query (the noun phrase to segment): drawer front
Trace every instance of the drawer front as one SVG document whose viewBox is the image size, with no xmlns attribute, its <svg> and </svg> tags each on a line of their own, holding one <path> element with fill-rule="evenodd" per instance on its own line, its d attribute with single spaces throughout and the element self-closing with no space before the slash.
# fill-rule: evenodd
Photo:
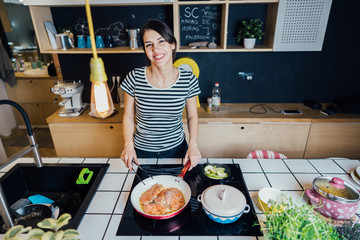
<svg viewBox="0 0 360 240">
<path fill-rule="evenodd" d="M 199 124 L 199 131 L 198 144 L 202 157 L 231 158 L 245 158 L 251 151 L 258 150 L 270 150 L 280 152 L 291 158 L 302 158 L 304 154 L 310 124 L 242 124 L 220 123 Z"/>
<path fill-rule="evenodd" d="M 98 123 L 94 124 L 80 123 L 50 123 L 49 126 L 56 152 L 58 157 L 107 157 L 105 158 L 114 157 L 119 158 L 124 145 L 122 130 L 122 124 L 118 123 L 110 124 L 112 123 Z"/>
<path fill-rule="evenodd" d="M 305 158 L 327 158 L 332 157 L 353 158 L 358 159 L 360 156 L 360 124 L 343 123 L 341 124 L 312 124 L 309 136 L 307 147 L 305 153 Z"/>
<path fill-rule="evenodd" d="M 30 121 L 31 125 L 47 125 L 46 118 L 50 116 L 52 114 L 60 108 L 58 106 L 51 103 L 20 103 L 21 106 L 27 114 Z M 23 118 L 19 111 L 17 109 L 13 108 L 16 120 L 18 125 L 24 125 L 25 123 Z"/>
<path fill-rule="evenodd" d="M 50 80 L 28 79 L 18 79 L 16 86 L 12 87 L 6 85 L 7 90 L 9 97 L 9 99 L 14 101 L 18 103 L 53 103 L 55 98 L 61 99 L 60 95 L 56 95 L 49 90 L 54 86 L 54 80 Z"/>
</svg>

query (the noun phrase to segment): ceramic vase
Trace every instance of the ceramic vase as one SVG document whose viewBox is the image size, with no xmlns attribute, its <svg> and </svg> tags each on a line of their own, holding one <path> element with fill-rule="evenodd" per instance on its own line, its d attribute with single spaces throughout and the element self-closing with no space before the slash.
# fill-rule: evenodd
<svg viewBox="0 0 360 240">
<path fill-rule="evenodd" d="M 244 38 L 244 47 L 248 49 L 254 48 L 256 40 L 255 38 Z"/>
</svg>

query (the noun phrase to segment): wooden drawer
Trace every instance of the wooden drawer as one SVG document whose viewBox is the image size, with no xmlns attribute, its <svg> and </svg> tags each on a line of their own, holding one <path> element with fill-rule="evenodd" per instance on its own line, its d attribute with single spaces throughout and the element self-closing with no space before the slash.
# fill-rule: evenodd
<svg viewBox="0 0 360 240">
<path fill-rule="evenodd" d="M 56 152 L 58 157 L 107 157 L 105 158 L 113 157 L 120 158 L 120 156 L 124 143 L 122 131 L 122 124 L 118 123 L 50 123 L 49 126 Z"/>
<path fill-rule="evenodd" d="M 51 103 L 20 103 L 21 106 L 25 111 L 29 118 L 31 125 L 47 125 L 46 118 L 51 115 L 60 108 L 58 106 Z M 20 113 L 17 109 L 13 108 L 16 120 L 18 125 L 23 125 L 25 124 L 23 118 Z"/>
<path fill-rule="evenodd" d="M 291 158 L 301 158 L 303 157 L 310 125 L 308 124 L 275 123 L 275 124 L 268 123 L 264 124 L 242 124 L 220 123 L 199 124 L 199 133 L 198 144 L 202 157 L 231 158 L 245 158 L 251 151 L 258 150 L 270 150 L 280 152 Z"/>
<path fill-rule="evenodd" d="M 309 134 L 308 142 L 305 153 L 305 158 L 327 158 L 332 157 L 355 158 L 359 158 L 360 154 L 360 123 L 336 123 L 332 124 L 328 123 L 321 124 L 313 123 Z"/>
<path fill-rule="evenodd" d="M 49 90 L 54 86 L 54 80 L 29 79 L 18 79 L 16 86 L 11 87 L 6 84 L 7 91 L 9 96 L 9 99 L 14 101 L 18 103 L 53 103 L 55 98 L 60 99 L 60 96 L 53 93 Z"/>
</svg>

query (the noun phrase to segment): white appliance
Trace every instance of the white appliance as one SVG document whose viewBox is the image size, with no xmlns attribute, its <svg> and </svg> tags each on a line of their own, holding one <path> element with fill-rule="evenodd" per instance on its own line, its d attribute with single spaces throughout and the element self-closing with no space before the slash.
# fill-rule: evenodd
<svg viewBox="0 0 360 240">
<path fill-rule="evenodd" d="M 54 87 L 51 88 L 51 91 L 55 94 L 59 95 L 64 99 L 58 105 L 62 107 L 58 114 L 59 114 L 60 117 L 70 117 L 79 116 L 84 110 L 86 106 L 87 105 L 83 103 L 82 98 L 82 92 L 84 88 L 83 82 L 82 84 L 80 80 L 78 82 L 74 81 L 64 81 L 55 83 Z"/>
</svg>

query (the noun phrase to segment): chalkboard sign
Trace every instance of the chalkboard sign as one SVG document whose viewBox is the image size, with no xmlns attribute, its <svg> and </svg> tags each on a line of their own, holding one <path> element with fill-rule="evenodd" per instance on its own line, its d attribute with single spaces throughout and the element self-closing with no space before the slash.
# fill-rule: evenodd
<svg viewBox="0 0 360 240">
<path fill-rule="evenodd" d="M 210 42 L 214 41 L 216 44 L 220 44 L 221 20 L 221 5 L 185 5 L 180 7 L 180 41 L 181 45 L 187 45 L 192 42 L 206 41 Z"/>
</svg>

